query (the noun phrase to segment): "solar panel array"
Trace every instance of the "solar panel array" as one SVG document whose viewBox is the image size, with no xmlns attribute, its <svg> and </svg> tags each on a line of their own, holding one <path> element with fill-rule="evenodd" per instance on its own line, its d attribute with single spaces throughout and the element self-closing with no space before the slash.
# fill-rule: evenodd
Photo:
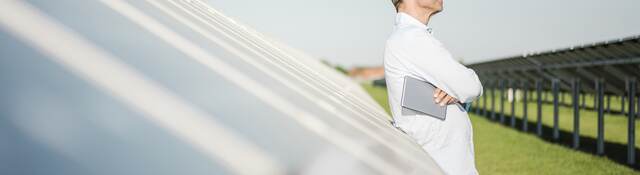
<svg viewBox="0 0 640 175">
<path fill-rule="evenodd" d="M 560 80 L 560 86 L 562 91 L 570 91 L 571 87 L 571 81 L 574 79 L 580 79 L 585 92 L 591 93 L 595 93 L 594 81 L 599 79 L 604 81 L 606 89 L 606 93 L 610 94 L 623 95 L 625 92 L 625 81 L 633 78 L 640 79 L 640 35 L 620 39 L 566 48 L 562 49 L 521 55 L 485 62 L 468 65 L 478 73 L 483 82 L 493 84 L 498 80 L 509 80 L 533 82 L 537 80 L 545 81 L 547 90 L 552 79 L 556 78 Z"/>
<path fill-rule="evenodd" d="M 441 174 L 441 170 L 428 155 L 408 137 L 391 126 L 388 114 L 367 95 L 359 85 L 304 53 L 277 42 L 229 18 L 198 0 L 136 1 L 105 0 L 97 1 L 69 0 L 41 0 L 19 1 L 0 1 L 0 132 L 0 174 L 337 174 Z"/>
<path fill-rule="evenodd" d="M 637 169 L 636 138 L 636 121 L 639 115 L 640 103 L 636 102 L 638 98 L 637 84 L 640 74 L 640 35 L 620 39 L 536 53 L 527 54 L 486 62 L 468 65 L 477 72 L 485 87 L 485 96 L 474 105 L 474 112 L 481 116 L 487 117 L 502 124 L 506 122 L 513 128 L 518 128 L 525 132 L 529 131 L 529 123 L 535 121 L 534 126 L 535 133 L 542 138 L 548 138 L 561 145 L 571 145 L 571 148 L 607 157 L 611 160 Z M 627 120 L 626 128 L 627 132 L 626 148 L 605 142 L 605 112 L 625 116 Z M 595 142 L 583 142 L 585 135 L 580 133 L 581 109 L 593 110 L 594 123 L 588 123 L 588 126 L 597 128 Z M 572 136 L 562 140 L 561 133 L 560 124 L 560 118 L 572 117 L 573 121 Z M 552 126 L 543 126 L 543 116 L 553 116 Z M 619 109 L 611 109 L 612 96 L 620 100 Z M 589 106 L 585 105 L 586 94 L 593 94 L 593 103 Z M 570 108 L 572 115 L 560 112 L 560 105 Z M 542 111 L 544 102 L 551 104 L 549 112 Z M 529 117 L 528 107 L 532 105 L 535 116 Z M 505 103 L 509 103 L 510 111 L 508 115 L 505 109 Z M 543 132 L 544 127 L 549 127 L 552 132 Z M 570 103 L 564 100 L 569 94 Z M 517 123 L 516 115 L 521 117 Z M 520 112 L 516 113 L 516 105 Z M 520 100 L 520 104 L 515 103 Z"/>
</svg>

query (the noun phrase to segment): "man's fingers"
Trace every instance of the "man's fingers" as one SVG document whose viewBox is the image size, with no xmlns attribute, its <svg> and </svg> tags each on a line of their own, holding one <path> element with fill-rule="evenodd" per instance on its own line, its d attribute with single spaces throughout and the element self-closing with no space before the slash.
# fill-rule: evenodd
<svg viewBox="0 0 640 175">
<path fill-rule="evenodd" d="M 447 104 L 454 104 L 458 102 L 458 100 L 457 99 L 452 97 Z"/>
<path fill-rule="evenodd" d="M 439 93 L 435 99 L 435 102 L 438 103 L 442 102 L 442 101 L 447 94 L 446 93 L 442 91 L 443 92 Z"/>
<path fill-rule="evenodd" d="M 439 102 L 440 106 L 443 106 L 449 103 L 449 102 L 452 98 L 451 96 L 447 95 L 443 98 L 443 100 Z"/>
<path fill-rule="evenodd" d="M 438 97 L 438 95 L 442 92 L 441 89 L 437 88 L 434 92 L 434 97 Z"/>
</svg>

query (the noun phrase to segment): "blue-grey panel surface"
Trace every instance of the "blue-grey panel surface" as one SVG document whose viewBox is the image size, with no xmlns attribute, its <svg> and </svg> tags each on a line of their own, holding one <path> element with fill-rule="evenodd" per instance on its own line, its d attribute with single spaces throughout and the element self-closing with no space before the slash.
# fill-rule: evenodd
<svg viewBox="0 0 640 175">
<path fill-rule="evenodd" d="M 388 115 L 359 85 L 302 52 L 278 42 L 226 16 L 199 0 L 135 1 L 106 0 L 98 1 L 66 0 L 52 1 L 40 0 L 18 1 L 0 1 L 0 174 L 373 174 L 441 174 L 441 170 L 429 156 L 408 137 L 391 126 Z"/>
</svg>

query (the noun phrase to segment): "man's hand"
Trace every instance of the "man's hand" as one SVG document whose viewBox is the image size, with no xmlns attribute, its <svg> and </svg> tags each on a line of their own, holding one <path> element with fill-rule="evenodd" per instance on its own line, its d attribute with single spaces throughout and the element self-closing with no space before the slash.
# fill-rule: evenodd
<svg viewBox="0 0 640 175">
<path fill-rule="evenodd" d="M 439 88 L 437 88 L 434 92 L 434 98 L 435 102 L 439 104 L 441 106 L 453 104 L 458 102 L 459 101 L 455 98 L 449 95 L 445 92 Z"/>
</svg>

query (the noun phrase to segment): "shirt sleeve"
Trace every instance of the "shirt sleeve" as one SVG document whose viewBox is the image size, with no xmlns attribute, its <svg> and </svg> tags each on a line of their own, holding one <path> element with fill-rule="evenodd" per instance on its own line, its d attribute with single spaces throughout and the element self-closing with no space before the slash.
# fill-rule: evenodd
<svg viewBox="0 0 640 175">
<path fill-rule="evenodd" d="M 450 53 L 442 46 L 438 43 L 431 40 L 425 31 L 408 31 L 393 42 L 392 51 L 400 59 L 404 62 L 410 73 L 425 79 L 463 103 L 471 102 L 483 94 L 483 88 L 475 71 L 466 67 L 454 59 Z"/>
</svg>

